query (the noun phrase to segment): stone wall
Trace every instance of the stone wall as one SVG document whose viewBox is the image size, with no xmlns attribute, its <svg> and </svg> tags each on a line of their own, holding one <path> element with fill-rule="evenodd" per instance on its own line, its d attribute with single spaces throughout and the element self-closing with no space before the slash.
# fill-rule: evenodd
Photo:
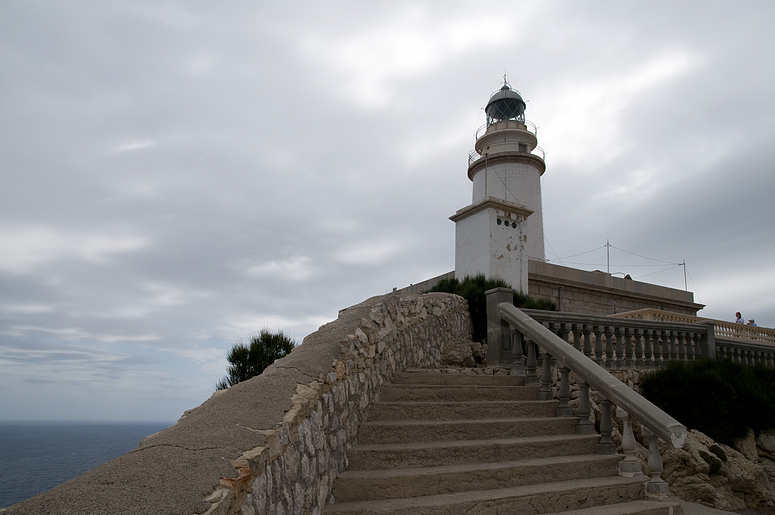
<svg viewBox="0 0 775 515">
<path fill-rule="evenodd" d="M 471 339 L 471 324 L 465 299 L 452 295 L 442 293 L 422 295 L 385 295 L 341 311 L 339 318 L 306 337 L 302 344 L 254 378 L 218 392 L 200 406 L 185 413 L 175 425 L 145 439 L 138 449 L 32 498 L 0 511 L 4 515 L 165 513 L 170 514 L 318 514 L 329 500 L 333 480 L 346 466 L 346 451 L 356 442 L 358 426 L 366 417 L 369 404 L 379 398 L 381 385 L 390 381 L 394 373 L 410 367 L 439 367 L 441 353 L 447 341 Z"/>
<path fill-rule="evenodd" d="M 543 298 L 554 301 L 560 311 L 596 315 L 607 315 L 642 309 L 650 308 L 694 316 L 704 305 L 695 303 L 693 293 L 637 281 L 615 277 L 600 271 L 591 272 L 542 262 L 530 259 L 528 263 L 528 294 L 534 298 Z M 400 294 L 413 293 L 422 293 L 431 289 L 441 280 L 456 277 L 453 271 L 395 291 Z"/>
<path fill-rule="evenodd" d="M 246 452 L 234 462 L 241 474 L 237 479 L 225 482 L 210 498 L 215 502 L 207 514 L 306 513 L 317 514 L 331 500 L 331 489 L 336 475 L 346 469 L 346 452 L 356 441 L 359 424 L 366 420 L 369 405 L 379 398 L 381 385 L 390 381 L 394 372 L 413 367 L 438 367 L 442 349 L 447 341 L 461 338 L 470 339 L 471 326 L 466 303 L 462 298 L 444 294 L 429 294 L 422 296 L 388 296 L 367 311 L 361 305 L 344 310 L 339 318 L 351 319 L 355 324 L 343 320 L 335 322 L 347 325 L 348 335 L 338 342 L 338 355 L 331 363 L 331 367 L 316 380 L 305 385 L 299 384 L 291 408 L 267 435 L 267 445 Z M 328 332 L 325 327 L 306 338 L 299 351 L 330 344 Z"/>
<path fill-rule="evenodd" d="M 693 293 L 637 281 L 615 277 L 600 271 L 591 272 L 537 261 L 530 260 L 528 273 L 529 295 L 535 298 L 544 298 L 554 301 L 560 311 L 596 315 L 607 315 L 640 309 L 651 308 L 683 314 L 695 315 L 705 305 L 694 303 Z"/>
</svg>

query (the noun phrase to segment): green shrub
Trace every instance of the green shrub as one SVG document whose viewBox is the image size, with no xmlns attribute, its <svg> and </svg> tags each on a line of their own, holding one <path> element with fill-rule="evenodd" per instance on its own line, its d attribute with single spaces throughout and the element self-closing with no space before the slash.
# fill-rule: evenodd
<svg viewBox="0 0 775 515">
<path fill-rule="evenodd" d="M 670 362 L 666 369 L 645 375 L 641 379 L 641 389 L 647 398 L 687 427 L 701 431 L 718 442 L 731 445 L 734 439 L 745 437 L 749 426 L 757 434 L 764 429 L 775 427 L 775 370 L 738 364 L 725 359 L 715 359 L 688 363 Z"/>
<path fill-rule="evenodd" d="M 441 292 L 457 294 L 467 299 L 473 327 L 473 340 L 479 342 L 486 342 L 487 331 L 486 300 L 485 292 L 498 287 L 511 288 L 511 286 L 502 279 L 487 279 L 483 273 L 472 277 L 467 275 L 461 282 L 455 278 L 441 280 L 430 292 Z M 556 310 L 556 306 L 553 302 L 543 299 L 534 299 L 521 292 L 517 292 L 514 296 L 514 304 L 518 307 L 533 309 Z"/>
<path fill-rule="evenodd" d="M 230 364 L 227 369 L 227 375 L 216 383 L 216 390 L 225 389 L 260 374 L 276 360 L 286 355 L 292 351 L 295 345 L 295 341 L 281 331 L 274 333 L 266 329 L 262 329 L 259 333 L 252 335 L 247 344 L 239 340 L 232 348 L 227 355 L 227 360 Z"/>
</svg>

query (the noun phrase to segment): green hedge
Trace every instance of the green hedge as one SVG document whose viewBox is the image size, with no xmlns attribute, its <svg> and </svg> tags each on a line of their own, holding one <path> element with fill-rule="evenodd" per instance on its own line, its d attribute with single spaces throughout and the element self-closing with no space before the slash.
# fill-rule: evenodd
<svg viewBox="0 0 775 515">
<path fill-rule="evenodd" d="M 641 376 L 641 388 L 644 396 L 690 429 L 697 429 L 717 441 L 729 445 L 737 438 L 743 438 L 750 427 L 757 434 L 764 429 L 775 428 L 775 370 L 738 364 L 721 358 L 714 360 L 704 360 L 690 363 L 672 362 L 663 370 Z"/>
<path fill-rule="evenodd" d="M 472 277 L 467 275 L 461 282 L 455 278 L 441 280 L 430 292 L 441 292 L 457 294 L 467 299 L 473 327 L 473 340 L 479 342 L 486 342 L 487 330 L 486 307 L 486 297 L 484 292 L 497 287 L 507 288 L 512 287 L 502 279 L 487 279 L 483 273 Z M 554 302 L 544 299 L 534 299 L 521 292 L 517 292 L 514 296 L 514 306 L 529 309 L 557 310 Z"/>
</svg>

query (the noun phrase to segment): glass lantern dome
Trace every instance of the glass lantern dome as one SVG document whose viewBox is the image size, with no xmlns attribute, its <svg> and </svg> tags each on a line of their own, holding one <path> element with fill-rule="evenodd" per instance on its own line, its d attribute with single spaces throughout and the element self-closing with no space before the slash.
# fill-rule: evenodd
<svg viewBox="0 0 775 515">
<path fill-rule="evenodd" d="M 487 120 L 487 126 L 506 120 L 514 120 L 524 124 L 526 104 L 518 92 L 511 89 L 508 84 L 504 84 L 500 89 L 492 95 L 485 109 Z"/>
</svg>

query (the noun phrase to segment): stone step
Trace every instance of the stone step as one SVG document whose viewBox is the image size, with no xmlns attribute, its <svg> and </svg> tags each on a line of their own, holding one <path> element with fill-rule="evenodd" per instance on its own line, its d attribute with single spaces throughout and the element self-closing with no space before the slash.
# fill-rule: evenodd
<svg viewBox="0 0 775 515">
<path fill-rule="evenodd" d="M 416 384 L 439 385 L 478 385 L 501 386 L 523 386 L 525 377 L 517 376 L 501 375 L 497 376 L 491 375 L 478 375 L 437 373 L 415 369 L 397 373 L 393 377 L 392 384 Z"/>
<path fill-rule="evenodd" d="M 389 444 L 358 444 L 347 452 L 349 464 L 348 470 L 371 470 L 395 468 L 425 467 L 469 463 L 473 461 L 490 463 L 500 461 L 513 461 L 556 456 L 590 454 L 595 452 L 595 447 L 599 440 L 599 435 L 572 435 L 535 436 L 501 439 L 479 440 L 458 440 L 454 441 Z"/>
<path fill-rule="evenodd" d="M 518 461 L 490 463 L 470 463 L 432 467 L 359 471 L 349 470 L 339 475 L 334 483 L 333 492 L 336 502 L 345 502 L 431 495 L 472 490 L 486 490 L 555 481 L 569 480 L 580 477 L 601 477 L 617 475 L 620 455 L 592 455 L 565 456 Z"/>
<path fill-rule="evenodd" d="M 551 418 L 528 418 L 486 419 L 451 421 L 445 420 L 395 421 L 369 421 L 360 425 L 358 439 L 359 444 L 429 442 L 456 440 L 482 440 L 511 438 L 546 435 L 574 434 L 579 417 L 553 417 Z"/>
<path fill-rule="evenodd" d="M 547 401 L 528 400 L 524 401 L 492 401 L 446 402 L 419 401 L 411 402 L 390 402 L 380 401 L 373 403 L 370 409 L 369 420 L 373 421 L 400 420 L 457 420 L 487 418 L 549 417 L 554 416 L 555 410 L 560 402 L 555 400 Z"/>
<path fill-rule="evenodd" d="M 680 503 L 640 500 L 624 503 L 620 503 L 562 512 L 555 512 L 547 515 L 683 515 L 683 509 Z"/>
<path fill-rule="evenodd" d="M 547 514 L 639 500 L 644 496 L 644 478 L 627 478 L 620 476 L 589 478 L 486 490 L 479 490 L 406 498 L 345 502 L 336 502 L 325 508 L 324 513 L 328 515 L 351 513 L 367 514 L 420 515 L 468 515 L 474 512 L 478 515 L 537 514 Z"/>
<path fill-rule="evenodd" d="M 493 386 L 471 385 L 460 386 L 450 385 L 400 385 L 392 384 L 384 387 L 381 394 L 381 401 L 431 401 L 454 402 L 498 400 L 535 400 L 540 388 L 536 386 Z"/>
</svg>

